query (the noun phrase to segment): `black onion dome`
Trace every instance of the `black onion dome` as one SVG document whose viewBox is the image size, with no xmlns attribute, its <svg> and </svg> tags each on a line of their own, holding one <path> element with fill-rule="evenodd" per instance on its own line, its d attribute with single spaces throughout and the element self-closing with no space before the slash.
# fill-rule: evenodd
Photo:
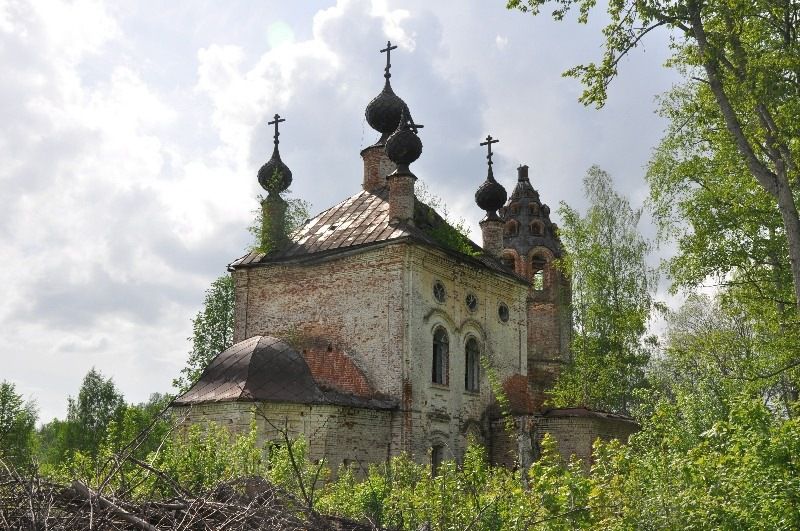
<svg viewBox="0 0 800 531">
<path fill-rule="evenodd" d="M 388 78 L 380 94 L 373 99 L 366 107 L 365 116 L 367 121 L 371 127 L 381 133 L 384 137 L 390 134 L 398 128 L 404 111 L 407 113 L 408 108 L 405 102 L 393 92 Z"/>
<path fill-rule="evenodd" d="M 402 112 L 400 124 L 392 135 L 386 140 L 385 149 L 386 153 L 390 160 L 396 164 L 399 168 L 406 167 L 420 157 L 422 150 L 422 143 L 415 131 L 416 127 L 412 128 L 407 119 L 405 112 Z"/>
<path fill-rule="evenodd" d="M 292 172 L 288 167 L 281 159 L 277 146 L 276 146 L 270 159 L 260 169 L 257 174 L 260 185 L 271 194 L 278 194 L 288 189 L 292 181 Z"/>
<path fill-rule="evenodd" d="M 479 207 L 487 212 L 487 217 L 492 218 L 497 218 L 496 211 L 504 205 L 507 199 L 507 193 L 505 188 L 494 179 L 492 174 L 490 173 L 486 180 L 481 184 L 475 194 L 475 201 Z"/>
</svg>

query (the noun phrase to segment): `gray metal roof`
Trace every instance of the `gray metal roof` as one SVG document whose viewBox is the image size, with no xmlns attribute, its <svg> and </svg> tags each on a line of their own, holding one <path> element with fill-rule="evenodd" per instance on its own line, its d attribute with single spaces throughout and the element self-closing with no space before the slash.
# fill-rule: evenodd
<svg viewBox="0 0 800 531">
<path fill-rule="evenodd" d="M 457 255 L 462 261 L 512 277 L 522 282 L 527 282 L 495 258 L 484 253 L 481 247 L 469 241 L 477 256 L 470 256 L 454 250 L 442 244 L 429 234 L 430 230 L 446 224 L 445 220 L 429 206 L 415 199 L 414 225 L 389 223 L 388 186 L 374 191 L 361 191 L 307 221 L 290 239 L 290 244 L 282 249 L 267 254 L 256 252 L 251 252 L 229 264 L 231 269 L 256 266 L 260 264 L 307 258 L 323 257 L 334 253 L 390 241 L 410 240 L 442 250 L 452 255 Z"/>
<path fill-rule="evenodd" d="M 394 409 L 397 402 L 381 397 L 365 397 L 352 395 L 336 390 L 322 388 L 314 378 L 304 358 L 294 349 L 280 339 L 269 336 L 255 336 L 235 344 L 215 357 L 192 388 L 174 400 L 173 405 L 180 406 L 212 402 L 235 401 L 257 401 L 314 404 L 328 404 L 375 409 Z"/>
</svg>

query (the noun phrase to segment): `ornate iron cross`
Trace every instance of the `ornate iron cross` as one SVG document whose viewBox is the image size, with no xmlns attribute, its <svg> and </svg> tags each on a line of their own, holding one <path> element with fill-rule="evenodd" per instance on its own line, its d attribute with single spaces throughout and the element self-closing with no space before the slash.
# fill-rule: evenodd
<svg viewBox="0 0 800 531">
<path fill-rule="evenodd" d="M 286 120 L 278 115 L 280 114 L 275 114 L 273 121 L 268 122 L 268 125 L 274 125 L 274 143 L 277 147 L 279 141 L 278 139 L 279 135 L 278 127 L 280 122 L 285 122 Z"/>
<path fill-rule="evenodd" d="M 396 49 L 398 46 L 392 46 L 390 41 L 387 41 L 387 46 L 385 49 L 381 49 L 380 52 L 383 53 L 385 52 L 387 54 L 387 58 L 384 77 L 387 79 L 391 78 L 390 69 L 391 65 L 390 60 L 390 54 L 391 50 Z"/>
<path fill-rule="evenodd" d="M 488 152 L 487 157 L 489 167 L 493 164 L 492 158 L 493 154 L 491 145 L 500 141 L 491 137 L 491 135 L 488 135 L 485 142 L 480 143 L 481 146 L 487 146 Z"/>
</svg>

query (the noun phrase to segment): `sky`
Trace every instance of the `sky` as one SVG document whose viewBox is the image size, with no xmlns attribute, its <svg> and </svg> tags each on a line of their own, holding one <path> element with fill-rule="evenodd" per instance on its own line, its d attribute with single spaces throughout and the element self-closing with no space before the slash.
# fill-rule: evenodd
<svg viewBox="0 0 800 531">
<path fill-rule="evenodd" d="M 0 0 L 0 284 L 0 380 L 11 381 L 25 398 L 37 401 L 41 422 L 66 415 L 67 396 L 76 396 L 83 376 L 93 367 L 112 378 L 130 403 L 145 401 L 152 392 L 167 392 L 189 355 L 192 318 L 202 306 L 204 291 L 252 242 L 247 229 L 258 206 L 256 173 L 272 152 L 272 129 L 265 124 L 276 112 L 287 119 L 281 126 L 281 155 L 293 173 L 292 196 L 310 201 L 313 215 L 361 189 L 361 150 L 379 137 L 364 120 L 364 107 L 382 88 L 385 56 L 378 52 L 389 39 L 399 47 L 392 54 L 392 86 L 422 125 L 423 154 L 411 169 L 457 218 L 464 218 L 479 243 L 481 210 L 474 204 L 474 191 L 486 176 L 485 149 L 478 145 L 489 134 L 501 140 L 494 146 L 495 176 L 511 192 L 519 163 L 529 165 L 531 181 L 554 212 L 560 202 L 584 209 L 581 181 L 590 166 L 597 164 L 612 175 L 616 187 L 638 207 L 646 199 L 645 166 L 667 123 L 658 117 L 656 97 L 680 80 L 662 65 L 669 54 L 667 35 L 655 33 L 623 63 L 602 110 L 579 104 L 580 82 L 560 76 L 565 69 L 600 58 L 603 13 L 585 25 L 505 10 L 503 0 L 441 1 L 414 0 L 240 1 L 101 2 L 92 0 Z"/>
</svg>

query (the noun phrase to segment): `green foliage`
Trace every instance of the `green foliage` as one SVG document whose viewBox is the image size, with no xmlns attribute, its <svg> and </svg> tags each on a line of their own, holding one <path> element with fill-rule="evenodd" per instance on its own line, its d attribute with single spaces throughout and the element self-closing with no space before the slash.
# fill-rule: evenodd
<svg viewBox="0 0 800 531">
<path fill-rule="evenodd" d="M 687 221 L 687 231 L 677 224 L 680 254 L 672 263 L 672 273 L 679 284 L 703 282 L 707 275 L 714 275 L 717 281 L 729 283 L 728 274 L 735 269 L 738 282 L 750 283 L 757 291 L 752 294 L 800 309 L 800 219 L 797 208 L 800 146 L 800 126 L 796 118 L 800 109 L 800 23 L 795 2 L 743 2 L 683 0 L 667 3 L 645 0 L 613 0 L 607 4 L 608 24 L 604 29 L 605 48 L 601 62 L 575 67 L 566 74 L 581 78 L 586 88 L 581 101 L 603 105 L 608 85 L 616 75 L 618 62 L 652 30 L 662 26 L 671 30 L 672 58 L 668 63 L 684 77 L 685 83 L 671 91 L 662 101 L 662 112 L 672 123 L 654 158 L 649 173 L 652 199 L 662 227 L 674 230 L 674 220 Z M 580 10 L 579 20 L 585 23 L 595 0 L 557 0 L 554 17 L 559 19 L 574 6 Z M 509 0 L 507 7 L 537 13 L 545 0 Z"/>
<path fill-rule="evenodd" d="M 19 467 L 28 465 L 33 454 L 35 443 L 35 425 L 37 418 L 37 412 L 34 404 L 30 401 L 24 402 L 22 396 L 16 392 L 14 384 L 3 380 L 0 384 L 0 458 L 8 460 L 12 464 Z"/>
<path fill-rule="evenodd" d="M 261 194 L 257 197 L 260 207 L 253 211 L 254 217 L 253 223 L 248 227 L 248 231 L 254 236 L 254 242 L 250 250 L 267 254 L 278 247 L 283 240 L 302 227 L 309 217 L 310 203 L 301 199 L 288 197 L 290 192 L 286 191 L 277 197 L 265 197 Z M 278 206 L 283 214 L 276 219 L 270 218 L 266 213 L 269 201 L 283 203 Z"/>
<path fill-rule="evenodd" d="M 173 380 L 173 386 L 177 388 L 179 394 L 186 392 L 198 379 L 207 366 L 214 357 L 232 345 L 234 322 L 234 288 L 232 276 L 227 274 L 215 280 L 206 292 L 202 310 L 198 313 L 192 321 L 193 329 L 192 346 L 186 366 L 181 371 L 181 376 Z"/>
<path fill-rule="evenodd" d="M 163 414 L 172 397 L 154 393 L 145 403 L 133 404 L 120 403 L 109 410 L 108 403 L 115 400 L 96 400 L 84 402 L 84 412 L 75 412 L 65 421 L 56 419 L 42 427 L 39 432 L 40 446 L 39 458 L 42 472 L 46 475 L 64 482 L 78 479 L 89 485 L 100 486 L 108 477 L 112 488 L 126 490 L 135 482 L 141 471 L 134 463 L 118 457 L 123 456 L 143 460 L 160 446 L 169 431 L 169 423 L 163 418 Z M 116 391 L 111 380 L 90 371 L 92 384 L 81 388 L 87 393 L 97 395 L 97 387 L 104 387 L 106 391 Z M 79 438 L 75 434 L 87 429 L 86 418 L 99 419 L 95 424 L 90 440 Z M 73 402 L 78 409 L 80 400 Z"/>
<path fill-rule="evenodd" d="M 441 198 L 433 193 L 422 180 L 416 180 L 415 185 L 415 195 L 423 208 L 421 212 L 415 212 L 415 219 L 421 219 L 420 228 L 440 244 L 445 247 L 469 256 L 476 256 L 480 254 L 480 248 L 475 245 L 469 237 L 470 230 L 463 218 L 457 219 L 451 217 L 447 206 Z"/>
<path fill-rule="evenodd" d="M 560 265 L 572 279 L 572 297 L 574 328 L 572 348 L 574 361 L 558 380 L 552 394 L 554 404 L 563 407 L 580 405 L 618 412 L 627 412 L 636 389 L 644 386 L 644 369 L 650 355 L 644 343 L 644 334 L 653 303 L 651 294 L 655 286 L 655 276 L 645 263 L 649 245 L 637 230 L 642 210 L 633 210 L 628 200 L 614 191 L 610 175 L 592 166 L 584 180 L 585 192 L 590 204 L 585 217 L 562 202 L 559 212 L 562 220 L 559 235 L 566 251 Z"/>
<path fill-rule="evenodd" d="M 220 482 L 230 480 L 237 477 L 248 477 L 265 473 L 267 461 L 256 443 L 256 430 L 254 424 L 248 433 L 237 436 L 216 423 L 194 424 L 176 436 L 166 439 L 161 452 L 152 460 L 154 465 L 166 473 L 185 489 L 191 492 L 204 492 Z"/>
<path fill-rule="evenodd" d="M 125 404 L 122 394 L 118 391 L 112 379 L 103 377 L 100 372 L 92 368 L 84 378 L 76 399 L 69 397 L 65 439 L 68 450 L 82 452 L 93 460 L 97 458 L 101 442 L 105 439 L 109 425 L 114 421 L 120 422 L 124 414 Z"/>
</svg>

